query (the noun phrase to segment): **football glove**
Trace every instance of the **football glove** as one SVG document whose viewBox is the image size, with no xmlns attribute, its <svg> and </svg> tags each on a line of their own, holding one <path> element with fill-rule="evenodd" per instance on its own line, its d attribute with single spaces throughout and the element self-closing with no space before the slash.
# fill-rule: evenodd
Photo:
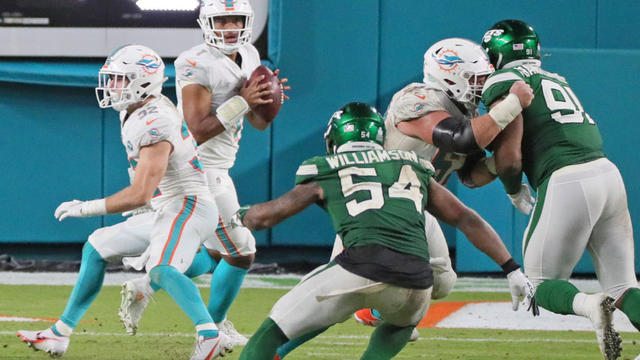
<svg viewBox="0 0 640 360">
<path fill-rule="evenodd" d="M 57 208 L 54 213 L 55 218 L 61 221 L 69 217 L 87 217 L 106 214 L 106 204 L 105 199 L 94 200 L 90 201 L 80 201 L 74 199 L 74 200 L 61 203 Z"/>
<path fill-rule="evenodd" d="M 247 212 L 250 208 L 252 206 L 248 205 L 247 206 L 243 206 L 238 209 L 234 215 L 230 218 L 229 223 L 231 229 L 238 227 L 243 227 L 244 225 L 242 221 Z"/>
<path fill-rule="evenodd" d="M 530 190 L 527 184 L 522 183 L 520 189 L 517 193 L 513 194 L 507 194 L 509 197 L 512 203 L 518 210 L 526 215 L 530 214 L 532 210 L 535 203 L 535 198 L 531 194 Z"/>
<path fill-rule="evenodd" d="M 527 311 L 531 311 L 534 317 L 539 315 L 539 309 L 535 301 L 535 289 L 531 283 L 519 268 L 506 275 L 509 282 L 509 286 L 512 299 L 512 309 L 517 312 L 521 299 L 523 302 L 523 307 L 527 307 Z"/>
</svg>

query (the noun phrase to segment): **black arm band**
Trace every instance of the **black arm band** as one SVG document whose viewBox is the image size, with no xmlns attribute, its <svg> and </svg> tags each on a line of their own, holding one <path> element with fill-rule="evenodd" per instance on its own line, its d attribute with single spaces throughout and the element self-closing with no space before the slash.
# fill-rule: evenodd
<svg viewBox="0 0 640 360">
<path fill-rule="evenodd" d="M 432 136 L 433 144 L 445 152 L 453 152 L 465 154 L 480 150 L 480 149 L 475 140 L 471 124 L 470 122 L 450 117 L 439 122 L 434 128 Z"/>
<path fill-rule="evenodd" d="M 521 267 L 520 266 L 513 258 L 511 258 L 503 264 L 501 266 L 502 269 L 505 274 L 507 275 L 513 271 Z"/>
</svg>

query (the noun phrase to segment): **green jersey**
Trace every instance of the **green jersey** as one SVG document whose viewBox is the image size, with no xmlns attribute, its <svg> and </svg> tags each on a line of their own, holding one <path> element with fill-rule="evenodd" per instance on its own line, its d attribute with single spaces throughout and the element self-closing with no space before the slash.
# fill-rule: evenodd
<svg viewBox="0 0 640 360">
<path fill-rule="evenodd" d="M 601 136 L 597 126 L 584 109 L 565 79 L 557 74 L 547 72 L 536 66 L 517 66 L 512 68 L 499 70 L 492 74 L 485 83 L 482 96 L 483 103 L 489 106 L 495 101 L 508 95 L 510 87 L 515 81 L 523 80 L 530 85 L 534 92 L 534 99 L 530 106 L 523 110 L 524 128 L 522 143 L 523 170 L 532 186 L 536 188 L 556 170 L 565 166 L 586 162 L 603 157 Z"/>
<path fill-rule="evenodd" d="M 430 179 L 434 172 L 431 164 L 413 152 L 380 149 L 375 150 L 341 153 L 308 159 L 298 169 L 296 175 L 296 184 L 315 182 L 322 188 L 324 196 L 322 206 L 330 215 L 335 231 L 341 235 L 345 248 L 358 247 L 369 245 L 380 245 L 402 253 L 417 256 L 428 261 L 429 257 L 424 228 L 425 224 L 423 211 L 427 203 L 427 192 Z"/>
</svg>

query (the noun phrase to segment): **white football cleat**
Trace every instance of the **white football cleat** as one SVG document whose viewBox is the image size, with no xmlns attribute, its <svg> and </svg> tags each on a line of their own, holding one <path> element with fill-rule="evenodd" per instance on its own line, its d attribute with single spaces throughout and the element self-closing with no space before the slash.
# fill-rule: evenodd
<svg viewBox="0 0 640 360">
<path fill-rule="evenodd" d="M 121 297 L 121 303 L 118 313 L 120 320 L 123 324 L 127 333 L 132 336 L 136 334 L 139 322 L 144 311 L 153 293 L 147 278 L 145 277 L 127 281 L 122 284 Z"/>
<path fill-rule="evenodd" d="M 588 309 L 588 317 L 591 321 L 596 332 L 597 340 L 600 350 L 603 355 L 605 360 L 614 360 L 619 358 L 621 354 L 621 338 L 618 332 L 616 332 L 613 326 L 614 299 L 602 293 L 598 293 L 587 295 L 585 302 L 585 308 Z"/>
<path fill-rule="evenodd" d="M 70 338 L 66 336 L 58 336 L 49 328 L 45 329 L 47 330 L 37 331 L 19 330 L 16 335 L 20 337 L 20 340 L 26 343 L 36 351 L 42 351 L 50 354 L 51 357 L 61 357 L 66 351 L 69 345 Z"/>
<path fill-rule="evenodd" d="M 417 329 L 418 328 L 414 328 L 412 332 L 409 340 L 407 341 L 412 342 L 413 342 L 418 340 L 420 335 Z"/>
<path fill-rule="evenodd" d="M 198 336 L 195 344 L 195 348 L 190 360 L 208 360 L 213 359 L 219 356 L 221 357 L 233 351 L 233 346 L 229 342 L 229 338 L 224 333 L 219 331 L 217 337 L 213 338 L 205 338 L 202 336 Z"/>
<path fill-rule="evenodd" d="M 216 325 L 220 331 L 224 333 L 229 339 L 229 343 L 233 346 L 244 346 L 248 343 L 248 339 L 237 331 L 234 326 L 232 322 L 226 319 L 220 323 Z"/>
</svg>

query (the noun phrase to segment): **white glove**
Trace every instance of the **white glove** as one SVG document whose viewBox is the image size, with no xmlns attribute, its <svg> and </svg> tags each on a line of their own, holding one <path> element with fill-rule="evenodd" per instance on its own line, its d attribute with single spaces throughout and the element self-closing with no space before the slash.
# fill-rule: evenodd
<svg viewBox="0 0 640 360">
<path fill-rule="evenodd" d="M 523 183 L 522 182 L 520 190 L 514 194 L 507 194 L 509 197 L 512 203 L 518 210 L 526 215 L 530 214 L 532 210 L 535 203 L 535 198 L 531 194 L 530 190 L 527 184 Z"/>
<path fill-rule="evenodd" d="M 61 221 L 69 217 L 87 217 L 106 214 L 106 204 L 105 199 L 94 200 L 90 201 L 80 201 L 74 199 L 74 200 L 61 203 L 57 208 L 54 213 L 55 218 Z"/>
<path fill-rule="evenodd" d="M 534 298 L 535 290 L 531 283 L 519 268 L 506 275 L 509 282 L 509 286 L 512 299 L 512 310 L 518 311 L 519 301 L 523 300 L 523 307 L 527 307 L 527 311 L 531 310 L 534 316 L 539 315 L 539 310 Z"/>
</svg>

